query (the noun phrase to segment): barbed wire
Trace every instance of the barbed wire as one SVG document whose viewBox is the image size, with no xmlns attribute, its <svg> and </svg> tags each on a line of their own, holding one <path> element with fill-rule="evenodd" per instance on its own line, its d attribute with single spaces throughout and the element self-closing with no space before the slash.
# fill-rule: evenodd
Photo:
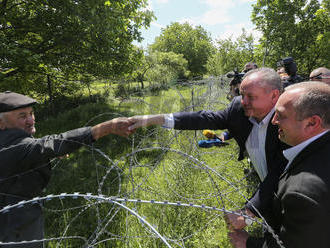
<svg viewBox="0 0 330 248">
<path fill-rule="evenodd" d="M 0 209 L 1 214 L 29 205 L 38 204 L 42 205 L 47 217 L 56 215 L 67 216 L 58 221 L 63 227 L 50 235 L 57 236 L 38 240 L 2 243 L 0 245 L 27 244 L 39 242 L 56 242 L 56 247 L 60 247 L 64 241 L 77 240 L 83 243 L 80 247 L 94 247 L 111 241 L 120 240 L 125 243 L 140 239 L 144 240 L 149 239 L 159 240 L 167 247 L 177 246 L 184 247 L 186 242 L 205 231 L 211 223 L 218 223 L 223 215 L 229 213 L 239 215 L 252 220 L 256 224 L 262 226 L 270 232 L 281 248 L 285 247 L 276 234 L 263 218 L 259 219 L 252 219 L 240 212 L 236 212 L 242 205 L 243 201 L 249 201 L 248 190 L 251 186 L 246 181 L 251 173 L 242 175 L 243 168 L 248 164 L 236 161 L 237 154 L 233 144 L 227 148 L 213 148 L 209 150 L 203 150 L 197 146 L 197 140 L 203 138 L 201 134 L 196 132 L 191 136 L 191 131 L 165 130 L 161 128 L 150 128 L 132 135 L 129 141 L 131 147 L 120 156 L 111 157 L 107 152 L 92 145 L 83 145 L 92 158 L 92 164 L 95 168 L 95 186 L 87 185 L 95 193 L 63 193 L 36 197 L 32 199 L 25 199 L 15 204 L 6 206 Z M 180 87 L 174 90 L 177 94 L 177 101 L 167 100 L 162 104 L 151 103 L 139 98 L 132 98 L 132 102 L 136 103 L 137 107 L 141 107 L 141 114 L 169 112 L 178 108 L 184 111 L 190 111 L 206 108 L 212 110 L 217 110 L 224 107 L 228 103 L 223 99 L 227 91 L 221 78 L 185 83 L 183 86 L 191 90 L 189 96 L 182 93 Z M 175 208 L 184 222 L 189 222 L 194 214 L 198 215 L 201 210 L 207 212 L 204 222 L 195 224 L 179 223 L 190 227 L 180 233 L 176 230 L 165 231 L 167 225 L 166 220 L 173 213 L 167 210 Z M 90 232 L 77 235 L 71 235 L 79 223 L 84 223 L 84 215 L 95 212 L 94 226 Z M 121 220 L 125 221 L 123 233 L 112 233 L 111 226 Z M 62 160 L 52 160 L 56 164 L 52 167 L 55 172 L 62 169 L 65 164 Z M 89 125 L 105 115 L 119 115 L 115 113 L 103 113 L 90 119 L 85 125 Z M 195 181 L 201 184 L 201 189 L 188 184 Z M 6 180 L 13 179 L 9 177 L 0 179 L 0 184 Z M 139 221 L 134 223 L 132 215 Z M 14 176 L 19 177 L 28 171 Z M 212 164 L 210 161 L 207 157 L 212 157 Z M 179 101 L 180 107 L 176 105 Z"/>
</svg>

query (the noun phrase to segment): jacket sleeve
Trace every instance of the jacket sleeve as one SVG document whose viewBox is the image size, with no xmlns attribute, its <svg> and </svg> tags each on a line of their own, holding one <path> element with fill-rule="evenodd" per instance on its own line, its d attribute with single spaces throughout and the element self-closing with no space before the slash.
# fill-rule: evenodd
<svg viewBox="0 0 330 248">
<path fill-rule="evenodd" d="M 247 203 L 246 201 L 245 207 L 249 209 L 250 211 L 254 213 L 254 215 L 260 217 L 260 213 L 263 216 L 267 216 L 271 206 L 272 200 L 277 189 L 279 178 L 282 172 L 282 170 L 270 170 L 264 180 L 259 184 L 258 188 L 254 194 L 250 199 Z"/>
<path fill-rule="evenodd" d="M 330 247 L 328 242 L 329 238 L 329 218 L 328 199 L 322 199 L 316 200 L 305 194 L 298 192 L 289 192 L 284 195 L 282 199 L 282 205 L 284 213 L 283 216 L 283 224 L 279 236 L 284 243 L 284 247 L 291 247 L 308 248 L 312 247 L 325 248 Z M 312 193 L 308 195 L 314 194 Z"/>
<path fill-rule="evenodd" d="M 31 137 L 25 138 L 22 142 L 25 147 L 24 149 L 25 159 L 33 163 L 39 160 L 43 160 L 65 155 L 65 154 L 70 153 L 79 148 L 85 144 L 92 144 L 93 140 L 90 127 L 86 127 L 82 128 L 76 129 L 60 134 L 50 135 L 37 139 Z"/>
<path fill-rule="evenodd" d="M 262 248 L 265 240 L 264 239 L 264 238 L 249 237 L 246 243 L 246 248 Z"/>
<path fill-rule="evenodd" d="M 317 201 L 305 195 L 298 192 L 292 192 L 286 194 L 282 200 L 283 208 L 283 223 L 279 231 L 279 237 L 284 247 L 291 248 L 291 247 L 308 248 L 312 247 L 325 248 L 329 248 L 329 214 L 325 204 Z M 255 246 L 253 245 L 257 239 L 255 238 L 249 238 L 247 242 L 247 248 L 253 248 L 257 247 L 268 248 L 279 248 L 280 246 L 272 236 L 267 232 L 267 237 L 264 241 L 262 246 Z M 260 238 L 257 243 L 261 242 Z"/>
<path fill-rule="evenodd" d="M 206 111 L 204 110 L 196 112 L 179 112 L 173 114 L 175 124 L 174 128 L 181 130 L 195 130 L 210 129 L 215 130 L 220 129 L 224 129 L 228 128 L 230 122 L 231 114 L 236 105 L 241 101 L 236 97 L 228 106 L 226 109 L 219 111 Z"/>
</svg>

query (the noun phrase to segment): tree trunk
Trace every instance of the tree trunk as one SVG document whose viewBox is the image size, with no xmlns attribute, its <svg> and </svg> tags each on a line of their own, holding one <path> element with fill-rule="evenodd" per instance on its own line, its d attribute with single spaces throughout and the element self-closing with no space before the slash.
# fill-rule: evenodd
<svg viewBox="0 0 330 248">
<path fill-rule="evenodd" d="M 49 101 L 49 105 L 50 111 L 53 115 L 54 113 L 54 107 L 52 87 L 52 83 L 51 79 L 49 75 L 47 75 L 47 85 L 48 89 Z"/>
</svg>

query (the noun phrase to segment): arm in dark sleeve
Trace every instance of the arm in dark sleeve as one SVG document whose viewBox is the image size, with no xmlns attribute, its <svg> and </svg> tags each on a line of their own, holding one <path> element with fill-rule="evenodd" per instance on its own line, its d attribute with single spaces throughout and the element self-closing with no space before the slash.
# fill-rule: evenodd
<svg viewBox="0 0 330 248">
<path fill-rule="evenodd" d="M 292 192 L 290 193 L 286 193 L 282 200 L 283 214 L 282 224 L 280 228 L 279 239 L 283 242 L 283 246 L 289 248 L 293 247 L 306 248 L 315 247 L 322 248 L 326 248 L 330 247 L 329 229 L 330 225 L 329 220 L 329 211 L 326 207 L 327 204 L 321 203 L 305 195 L 298 192 Z M 274 238 L 267 232 L 267 237 L 264 242 L 262 248 L 278 248 L 280 247 Z M 261 242 L 261 240 L 257 241 L 258 239 L 250 237 L 247 242 L 247 248 L 261 247 L 259 246 L 253 246 L 253 244 Z"/>
<path fill-rule="evenodd" d="M 262 248 L 264 243 L 264 239 L 263 238 L 249 237 L 246 243 L 246 248 Z"/>
<path fill-rule="evenodd" d="M 240 98 L 235 98 L 229 105 L 226 109 L 219 111 L 209 111 L 187 112 L 173 113 L 175 125 L 174 128 L 181 130 L 195 130 L 210 129 L 214 130 L 219 129 L 224 129 L 228 128 L 231 117 L 232 112 L 239 103 L 240 105 Z"/>
<path fill-rule="evenodd" d="M 82 128 L 76 129 L 60 134 L 56 135 L 50 135 L 37 139 L 31 138 L 31 137 L 24 139 L 26 156 L 26 159 L 35 160 L 49 159 L 67 154 L 72 152 L 76 150 L 85 144 L 92 144 L 93 140 L 90 127 L 86 127 Z"/>
<path fill-rule="evenodd" d="M 263 216 L 267 216 L 270 209 L 270 205 L 274 196 L 275 192 L 277 191 L 279 178 L 282 172 L 282 170 L 271 170 L 267 175 L 265 179 L 260 183 L 258 188 L 254 194 L 251 198 L 246 204 L 245 207 L 249 209 L 254 215 L 260 217 L 259 213 Z M 257 209 L 258 211 L 255 210 Z"/>
<path fill-rule="evenodd" d="M 325 248 L 330 247 L 329 231 L 330 227 L 329 218 L 330 214 L 328 209 L 329 203 L 328 197 L 322 197 L 318 200 L 313 199 L 305 194 L 297 192 L 291 192 L 285 194 L 282 199 L 283 217 L 283 224 L 278 237 L 284 242 L 284 247 L 291 247 L 308 248 L 312 247 Z M 314 190 L 318 192 L 318 190 L 314 185 Z M 313 196 L 316 192 L 312 192 Z"/>
</svg>

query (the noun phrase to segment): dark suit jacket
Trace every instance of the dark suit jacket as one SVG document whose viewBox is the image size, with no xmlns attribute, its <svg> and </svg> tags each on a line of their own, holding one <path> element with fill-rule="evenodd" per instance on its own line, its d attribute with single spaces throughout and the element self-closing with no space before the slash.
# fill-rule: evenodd
<svg viewBox="0 0 330 248">
<path fill-rule="evenodd" d="M 313 142 L 300 152 L 293 161 L 288 170 L 281 174 L 277 193 L 273 200 L 273 204 L 268 217 L 269 223 L 273 228 L 286 248 L 309 248 L 313 247 L 322 248 L 330 248 L 330 132 L 329 132 Z M 275 241 L 270 235 L 266 235 L 265 239 L 257 245 L 254 239 L 247 240 L 247 248 L 256 247 L 268 248 L 279 247 Z"/>
<path fill-rule="evenodd" d="M 244 158 L 245 144 L 247 139 L 251 131 L 253 126 L 249 119 L 245 114 L 241 102 L 241 97 L 239 96 L 234 98 L 230 105 L 225 110 L 213 112 L 214 111 L 184 112 L 174 114 L 175 125 L 175 129 L 186 130 L 192 130 L 211 129 L 215 130 L 220 129 L 228 129 L 233 138 L 235 139 L 240 149 L 238 160 L 240 160 Z M 278 179 L 284 168 L 287 162 L 282 153 L 282 150 L 288 147 L 278 139 L 278 134 L 277 127 L 269 123 L 267 130 L 265 150 L 268 170 L 268 174 L 265 179 L 260 185 L 258 190 L 246 205 L 254 214 L 258 216 L 257 212 L 255 211 L 254 207 L 263 215 L 264 209 L 265 211 L 272 198 L 273 193 L 276 192 L 277 188 Z"/>
</svg>

